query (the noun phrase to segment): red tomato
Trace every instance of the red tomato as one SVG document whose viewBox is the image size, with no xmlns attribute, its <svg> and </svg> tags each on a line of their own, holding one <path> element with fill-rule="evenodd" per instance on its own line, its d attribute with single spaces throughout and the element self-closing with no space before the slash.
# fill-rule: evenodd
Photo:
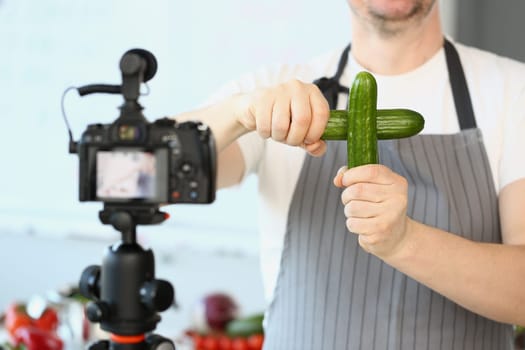
<svg viewBox="0 0 525 350">
<path fill-rule="evenodd" d="M 219 350 L 232 350 L 232 344 L 233 340 L 230 338 L 226 336 L 221 336 L 218 341 L 219 343 Z"/>
<path fill-rule="evenodd" d="M 208 337 L 204 337 L 203 343 L 202 348 L 203 346 L 203 350 L 219 350 L 219 341 L 217 337 L 213 336 L 206 336 Z"/>
<path fill-rule="evenodd" d="M 204 342 L 204 336 L 199 334 L 195 333 L 192 337 L 195 350 L 204 350 L 203 346 Z"/>
<path fill-rule="evenodd" d="M 246 338 L 234 338 L 232 342 L 232 350 L 248 350 L 250 349 Z"/>
<path fill-rule="evenodd" d="M 38 328 L 48 331 L 56 331 L 58 327 L 59 321 L 57 313 L 54 309 L 48 308 L 46 308 L 42 314 L 38 319 L 34 320 L 34 322 Z"/>
<path fill-rule="evenodd" d="M 254 334 L 250 336 L 249 336 L 247 340 L 249 347 L 250 350 L 261 350 L 263 345 L 264 339 L 264 335 L 262 334 Z"/>
</svg>

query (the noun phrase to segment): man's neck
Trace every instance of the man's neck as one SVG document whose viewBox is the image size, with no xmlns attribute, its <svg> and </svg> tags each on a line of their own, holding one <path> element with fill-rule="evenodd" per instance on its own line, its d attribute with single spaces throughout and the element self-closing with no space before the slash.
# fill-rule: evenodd
<svg viewBox="0 0 525 350">
<path fill-rule="evenodd" d="M 414 24 L 414 28 L 407 29 L 392 36 L 386 36 L 371 28 L 368 24 L 360 23 L 358 18 L 352 18 L 352 54 L 359 64 L 371 72 L 383 75 L 392 75 L 401 74 L 412 70 L 422 65 L 430 59 L 443 45 L 443 36 L 437 7 L 435 7 L 429 15 L 422 23 Z"/>
</svg>

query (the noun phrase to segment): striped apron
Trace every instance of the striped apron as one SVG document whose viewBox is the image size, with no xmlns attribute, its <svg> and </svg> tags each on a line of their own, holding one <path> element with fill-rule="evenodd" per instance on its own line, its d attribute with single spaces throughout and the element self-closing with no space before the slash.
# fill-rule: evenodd
<svg viewBox="0 0 525 350">
<path fill-rule="evenodd" d="M 512 350 L 513 334 L 512 326 L 495 322 L 467 310 L 391 267 L 359 247 L 357 235 L 347 232 L 343 207 L 340 201 L 341 190 L 332 185 L 332 179 L 340 166 L 346 164 L 346 142 L 329 142 L 325 156 L 318 158 L 306 156 L 294 193 L 289 213 L 279 274 L 273 300 L 268 311 L 264 350 L 332 350 L 385 350 L 427 349 L 436 350 L 468 349 L 477 350 Z M 477 128 L 466 82 L 457 52 L 451 42 L 445 41 L 445 51 L 450 80 L 461 132 L 449 135 L 419 135 L 405 139 L 379 141 L 380 162 L 406 178 L 409 184 L 407 213 L 416 221 L 451 232 L 471 240 L 487 242 L 501 242 L 497 197 L 481 133 Z M 333 78 L 316 80 L 333 108 L 337 105 L 337 93 L 349 91 L 338 84 L 347 61 L 349 46 L 342 55 L 337 73 Z"/>
</svg>

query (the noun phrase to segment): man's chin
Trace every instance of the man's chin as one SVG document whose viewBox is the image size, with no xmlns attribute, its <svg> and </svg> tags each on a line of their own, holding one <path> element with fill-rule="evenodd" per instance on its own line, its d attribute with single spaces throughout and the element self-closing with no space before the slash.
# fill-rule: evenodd
<svg viewBox="0 0 525 350">
<path fill-rule="evenodd" d="M 406 7 L 394 6 L 393 5 L 382 7 L 373 7 L 369 8 L 370 14 L 375 18 L 381 21 L 388 22 L 400 22 L 409 20 L 418 16 L 423 13 L 422 5 L 418 2 L 413 2 L 410 7 L 404 6 Z"/>
<path fill-rule="evenodd" d="M 394 36 L 403 32 L 407 29 L 411 28 L 413 24 L 422 21 L 429 13 L 434 3 L 433 1 L 398 1 L 378 0 L 368 2 L 368 14 L 375 25 L 384 36 Z"/>
</svg>

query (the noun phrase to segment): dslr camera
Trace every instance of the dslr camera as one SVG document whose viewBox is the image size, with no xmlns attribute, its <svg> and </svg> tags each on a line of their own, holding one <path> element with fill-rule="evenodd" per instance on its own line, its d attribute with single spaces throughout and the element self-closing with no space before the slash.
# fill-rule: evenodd
<svg viewBox="0 0 525 350">
<path fill-rule="evenodd" d="M 164 118 L 149 122 L 142 113 L 143 107 L 138 103 L 141 83 L 146 82 L 154 76 L 157 66 L 156 58 L 148 51 L 141 49 L 135 49 L 125 52 L 120 61 L 120 69 L 122 73 L 122 85 L 92 84 L 77 89 L 81 96 L 93 93 L 105 93 L 122 94 L 124 102 L 120 107 L 120 116 L 111 124 L 90 124 L 84 132 L 78 142 L 70 141 L 70 153 L 79 153 L 79 201 L 101 201 L 110 206 L 122 208 L 138 208 L 157 207 L 162 204 L 179 203 L 192 203 L 203 204 L 213 202 L 215 198 L 216 182 L 216 151 L 213 135 L 207 126 L 199 122 L 178 122 L 172 119 Z"/>
</svg>

